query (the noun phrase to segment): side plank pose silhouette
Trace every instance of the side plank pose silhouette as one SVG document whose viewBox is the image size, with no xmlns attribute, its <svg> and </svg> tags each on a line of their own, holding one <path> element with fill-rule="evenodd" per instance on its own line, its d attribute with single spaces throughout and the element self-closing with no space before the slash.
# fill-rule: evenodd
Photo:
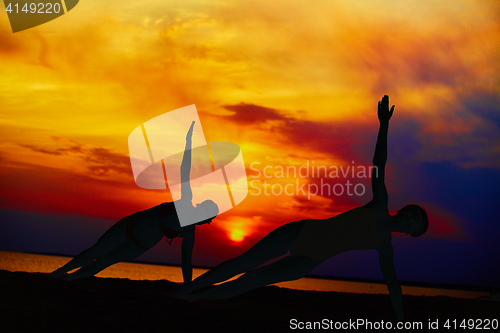
<svg viewBox="0 0 500 333">
<path fill-rule="evenodd" d="M 193 281 L 173 291 L 169 296 L 191 300 L 202 298 L 217 299 L 229 298 L 258 287 L 270 284 L 302 278 L 322 262 L 338 254 L 346 251 L 376 249 L 379 254 L 379 263 L 398 319 L 403 321 L 402 296 L 401 288 L 397 279 L 393 263 L 393 248 L 391 242 L 391 232 L 399 232 L 416 237 L 426 233 L 428 226 L 427 213 L 418 205 L 407 205 L 391 216 L 388 211 L 388 195 L 384 180 L 385 166 L 387 158 L 387 138 L 389 123 L 394 111 L 394 105 L 389 111 L 389 98 L 386 94 L 378 104 L 378 118 L 380 123 L 373 163 L 374 169 L 379 173 L 371 178 L 373 199 L 365 205 L 327 219 L 307 219 L 288 223 L 272 231 L 247 251 L 239 256 L 229 260 L 208 271 Z M 291 254 L 271 264 L 255 269 L 254 268 L 274 258 L 287 254 Z M 210 285 L 228 280 L 241 273 L 246 273 L 237 279 L 205 289 Z"/>
<path fill-rule="evenodd" d="M 192 135 L 195 122 L 193 121 L 187 133 L 186 143 L 181 166 L 181 199 L 177 202 L 167 202 L 122 218 L 100 237 L 96 244 L 84 251 L 60 268 L 51 273 L 51 277 L 60 278 L 69 281 L 76 279 L 92 276 L 104 269 L 116 263 L 136 258 L 154 246 L 165 236 L 170 245 L 174 237 L 182 238 L 182 271 L 184 283 L 192 281 L 192 266 L 191 261 L 193 248 L 195 240 L 195 225 L 209 224 L 219 212 L 217 204 L 209 199 L 194 207 L 192 203 L 192 192 L 190 182 Z M 200 222 L 183 227 L 179 223 L 176 207 L 181 207 L 184 214 Z M 67 275 L 69 271 L 81 267 L 76 271 Z"/>
</svg>

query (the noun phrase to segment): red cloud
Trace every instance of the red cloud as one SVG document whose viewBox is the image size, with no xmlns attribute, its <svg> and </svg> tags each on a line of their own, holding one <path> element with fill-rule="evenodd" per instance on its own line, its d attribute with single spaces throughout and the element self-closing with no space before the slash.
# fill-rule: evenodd
<svg viewBox="0 0 500 333">
<path fill-rule="evenodd" d="M 289 118 L 281 114 L 278 110 L 257 105 L 244 103 L 241 103 L 237 105 L 224 105 L 223 108 L 230 111 L 234 111 L 234 114 L 228 117 L 234 122 L 245 125 L 246 124 L 257 123 L 264 122 L 268 120 L 285 120 Z"/>
<path fill-rule="evenodd" d="M 102 176 L 106 174 L 111 170 L 119 173 L 128 174 L 131 172 L 129 156 L 113 152 L 108 149 L 100 147 L 88 147 L 70 140 L 67 142 L 63 139 L 55 137 L 52 137 L 53 140 L 59 142 L 65 146 L 51 150 L 33 145 L 19 144 L 19 146 L 26 148 L 39 153 L 56 156 L 67 156 L 72 155 L 80 158 L 90 164 L 87 167 L 91 174 Z"/>
<path fill-rule="evenodd" d="M 365 121 L 343 120 L 339 122 L 327 121 L 329 122 L 321 122 L 297 119 L 286 115 L 282 111 L 258 105 L 245 103 L 241 103 L 237 105 L 225 106 L 223 107 L 236 113 L 229 116 L 218 116 L 233 122 L 245 126 L 251 123 L 261 123 L 270 120 L 281 120 L 279 124 L 273 125 L 273 130 L 276 131 L 276 140 L 282 145 L 285 152 L 292 151 L 296 149 L 330 154 L 336 157 L 348 159 L 363 160 L 371 160 L 373 152 L 374 142 L 376 138 L 377 125 L 375 111 L 373 113 L 374 121 L 369 123 Z"/>
</svg>

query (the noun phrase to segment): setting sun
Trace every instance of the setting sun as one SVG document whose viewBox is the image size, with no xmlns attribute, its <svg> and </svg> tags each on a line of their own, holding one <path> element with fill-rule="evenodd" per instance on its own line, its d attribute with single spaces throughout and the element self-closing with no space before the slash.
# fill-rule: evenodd
<svg viewBox="0 0 500 333">
<path fill-rule="evenodd" d="M 229 237 L 232 241 L 237 242 L 241 242 L 246 236 L 246 232 L 240 229 L 235 229 L 230 231 Z"/>
</svg>

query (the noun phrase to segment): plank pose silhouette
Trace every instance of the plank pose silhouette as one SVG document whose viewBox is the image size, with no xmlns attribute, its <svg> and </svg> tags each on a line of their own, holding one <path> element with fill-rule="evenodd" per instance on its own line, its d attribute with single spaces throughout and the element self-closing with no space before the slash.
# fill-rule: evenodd
<svg viewBox="0 0 500 333">
<path fill-rule="evenodd" d="M 155 245 L 165 236 L 170 245 L 174 237 L 182 238 L 182 271 L 184 283 L 192 281 L 192 266 L 191 261 L 193 248 L 195 240 L 195 226 L 208 223 L 219 213 L 218 205 L 209 199 L 194 207 L 192 203 L 192 192 L 190 184 L 192 137 L 194 120 L 187 133 L 186 143 L 181 166 L 181 197 L 180 202 L 167 202 L 122 218 L 100 237 L 97 243 L 77 256 L 60 268 L 51 273 L 52 277 L 61 278 L 67 281 L 92 276 L 109 266 L 118 262 L 130 260 L 138 257 Z M 184 214 L 199 222 L 181 228 L 177 215 L 176 207 L 182 207 Z M 77 271 L 67 274 L 70 270 L 80 267 Z"/>
<path fill-rule="evenodd" d="M 428 227 L 427 213 L 418 205 L 408 205 L 399 210 L 394 216 L 388 213 L 388 195 L 384 180 L 385 166 L 387 158 L 387 138 L 389 123 L 394 111 L 394 105 L 389 111 L 389 98 L 386 94 L 378 104 L 378 117 L 380 124 L 373 161 L 374 173 L 371 180 L 373 199 L 365 205 L 327 219 L 308 219 L 291 222 L 275 229 L 258 242 L 246 252 L 215 267 L 193 281 L 173 291 L 169 296 L 191 300 L 202 298 L 221 299 L 238 295 L 254 288 L 279 282 L 300 279 L 324 261 L 340 253 L 353 250 L 377 249 L 379 255 L 379 263 L 398 319 L 403 320 L 402 295 L 393 264 L 393 248 L 391 242 L 391 232 L 399 232 L 416 237 L 425 233 Z M 254 268 L 274 258 L 287 254 L 291 254 L 271 264 L 255 269 Z M 217 285 L 211 288 L 204 288 L 213 284 L 225 281 L 243 272 L 247 272 L 237 279 Z"/>
</svg>

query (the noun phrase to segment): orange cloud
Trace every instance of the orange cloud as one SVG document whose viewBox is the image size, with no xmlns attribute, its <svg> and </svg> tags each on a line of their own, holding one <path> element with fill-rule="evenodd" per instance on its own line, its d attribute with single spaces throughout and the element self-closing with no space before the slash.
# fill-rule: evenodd
<svg viewBox="0 0 500 333">
<path fill-rule="evenodd" d="M 432 6 L 415 0 L 402 3 L 367 1 L 362 5 L 338 1 L 318 1 L 314 6 L 288 1 L 263 1 L 222 3 L 189 1 L 174 6 L 163 1 L 151 1 L 148 5 L 114 0 L 80 6 L 67 15 L 27 33 L 7 34 L 0 45 L 0 100 L 2 104 L 0 143 L 3 176 L 13 180 L 4 185 L 8 206 L 70 213 L 75 212 L 116 217 L 128 212 L 162 202 L 165 195 L 136 189 L 128 169 L 127 135 L 139 124 L 161 113 L 195 103 L 200 111 L 207 138 L 212 141 L 230 141 L 240 144 L 246 164 L 257 161 L 271 165 L 298 165 L 308 159 L 334 164 L 356 161 L 370 161 L 376 133 L 375 103 L 385 93 L 389 93 L 396 107 L 394 130 L 402 132 L 409 128 L 416 142 L 399 150 L 413 148 L 411 160 L 468 160 L 470 166 L 498 166 L 498 148 L 494 115 L 495 99 L 489 98 L 489 109 L 472 107 L 468 91 L 488 92 L 488 96 L 498 96 L 498 26 L 491 1 L 456 1 Z M 310 214 L 329 214 L 357 203 L 347 200 L 334 202 L 336 208 L 330 208 L 327 197 L 311 203 L 299 197 L 254 198 L 238 207 L 238 215 L 251 219 L 263 231 L 293 219 Z M 251 231 L 245 230 L 245 236 L 241 244 L 252 238 Z M 6 22 L 0 22 L 0 29 L 7 30 Z M 414 148 L 419 144 L 426 147 L 425 151 Z M 467 148 L 452 149 L 458 143 Z M 258 223 L 252 216 L 263 216 Z"/>
</svg>

